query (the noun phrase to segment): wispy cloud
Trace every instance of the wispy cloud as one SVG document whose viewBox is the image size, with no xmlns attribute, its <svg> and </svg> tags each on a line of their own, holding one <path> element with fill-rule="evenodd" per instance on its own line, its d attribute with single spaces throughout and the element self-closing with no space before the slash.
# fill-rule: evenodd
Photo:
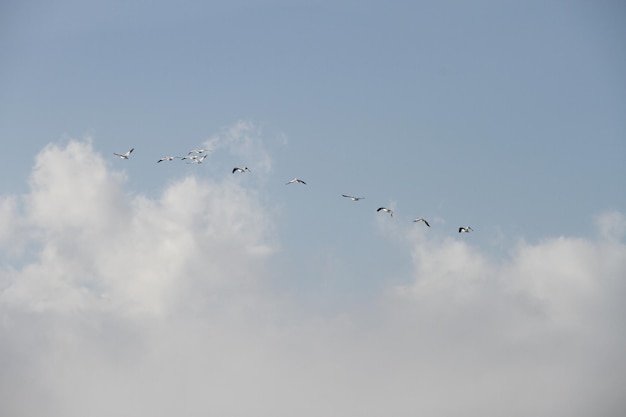
<svg viewBox="0 0 626 417">
<path fill-rule="evenodd" d="M 66 146 L 49 145 L 37 157 L 27 195 L 0 198 L 0 242 L 4 250 L 0 271 L 0 415 L 108 416 L 120 413 L 137 416 L 203 415 L 260 416 L 379 415 L 560 416 L 617 416 L 626 408 L 621 390 L 626 382 L 625 347 L 626 246 L 624 242 L 624 216 L 617 211 L 597 216 L 597 239 L 558 237 L 531 244 L 521 241 L 507 258 L 495 261 L 465 239 L 448 238 L 431 240 L 414 230 L 401 238 L 412 255 L 413 267 L 409 282 L 401 286 L 390 283 L 368 310 L 356 308 L 332 315 L 306 311 L 272 287 L 272 278 L 281 272 L 270 261 L 278 244 L 272 232 L 273 219 L 256 192 L 228 179 L 223 181 L 189 176 L 170 184 L 155 198 L 127 193 L 124 176 L 111 170 L 89 142 L 69 141 Z M 224 142 L 245 156 L 263 149 L 260 143 L 241 139 L 251 126 L 237 124 Z M 386 235 L 387 240 L 403 234 L 399 228 Z M 377 226 L 384 228 L 388 219 L 382 215 Z"/>
<path fill-rule="evenodd" d="M 218 151 L 220 150 L 225 151 L 233 157 L 237 159 L 243 164 L 255 162 L 254 172 L 266 173 L 270 171 L 272 167 L 272 160 L 261 139 L 262 131 L 261 127 L 249 121 L 240 120 L 233 125 L 223 128 L 221 132 L 204 141 L 204 146 L 211 150 Z"/>
</svg>

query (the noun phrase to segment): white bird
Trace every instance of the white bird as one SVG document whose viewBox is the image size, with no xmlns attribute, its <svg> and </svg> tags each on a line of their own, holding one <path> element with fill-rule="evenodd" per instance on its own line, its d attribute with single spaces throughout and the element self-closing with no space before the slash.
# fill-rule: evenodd
<svg viewBox="0 0 626 417">
<path fill-rule="evenodd" d="M 130 155 L 134 150 L 134 148 L 132 148 L 124 154 L 112 153 L 115 155 L 121 158 L 122 159 L 128 159 Z"/>
<path fill-rule="evenodd" d="M 296 177 L 297 178 L 295 178 L 291 180 L 287 183 L 285 184 L 287 185 L 293 183 L 301 183 L 305 185 L 306 185 L 306 182 Z"/>
<path fill-rule="evenodd" d="M 353 201 L 357 201 L 362 199 L 366 199 L 363 197 L 354 197 L 356 196 L 342 194 L 342 196 L 350 199 Z"/>
<path fill-rule="evenodd" d="M 194 155 L 189 155 L 182 157 L 181 160 L 189 159 L 192 160 L 198 159 L 200 156 Z M 201 156 L 205 156 L 206 155 L 201 155 Z"/>
<path fill-rule="evenodd" d="M 430 227 L 429 222 L 428 224 L 427 220 L 426 220 L 421 217 L 419 217 L 412 221 L 415 222 L 420 222 L 420 221 L 425 223 L 426 225 L 426 226 Z"/>
<path fill-rule="evenodd" d="M 190 162 L 186 162 L 189 164 L 201 164 L 203 161 L 208 155 L 204 154 L 205 155 L 197 156 L 194 155 L 181 158 L 183 160 L 188 159 L 192 161 Z"/>
<path fill-rule="evenodd" d="M 189 150 L 188 155 L 194 154 L 192 153 L 198 154 L 207 153 L 205 152 L 209 152 L 212 150 L 204 149 L 194 149 L 190 151 Z"/>
<path fill-rule="evenodd" d="M 377 212 L 383 211 L 386 212 L 388 212 L 392 218 L 393 216 L 393 210 L 383 207 L 381 207 L 377 209 Z"/>
<path fill-rule="evenodd" d="M 232 173 L 239 172 L 243 173 L 244 172 L 250 172 L 249 168 L 247 167 L 242 168 L 236 167 L 234 169 L 233 167 Z"/>
<path fill-rule="evenodd" d="M 181 157 L 173 156 L 168 156 L 160 158 L 157 162 L 158 163 L 165 161 L 170 161 L 176 158 L 180 158 Z"/>
<path fill-rule="evenodd" d="M 458 232 L 461 233 L 468 233 L 474 230 L 470 227 L 468 226 L 466 227 L 459 227 Z"/>
</svg>

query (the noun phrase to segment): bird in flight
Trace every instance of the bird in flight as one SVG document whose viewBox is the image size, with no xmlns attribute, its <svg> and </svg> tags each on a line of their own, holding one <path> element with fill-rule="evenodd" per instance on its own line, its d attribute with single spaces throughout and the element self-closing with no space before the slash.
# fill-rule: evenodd
<svg viewBox="0 0 626 417">
<path fill-rule="evenodd" d="M 420 221 L 426 224 L 426 226 L 430 227 L 430 226 L 427 220 L 426 220 L 421 217 L 419 217 L 412 221 L 415 222 L 420 222 Z"/>
<path fill-rule="evenodd" d="M 393 210 L 383 207 L 381 207 L 377 209 L 377 212 L 383 211 L 386 212 L 388 212 L 392 218 L 393 216 Z"/>
<path fill-rule="evenodd" d="M 353 201 L 357 201 L 362 199 L 366 199 L 363 197 L 354 197 L 356 196 L 342 194 L 342 196 L 350 199 Z"/>
<path fill-rule="evenodd" d="M 188 159 L 192 162 L 186 162 L 189 164 L 201 164 L 203 161 L 208 155 L 204 154 L 206 155 L 197 156 L 193 155 L 181 158 L 183 160 Z"/>
<path fill-rule="evenodd" d="M 250 172 L 249 168 L 247 167 L 242 168 L 236 167 L 234 169 L 233 167 L 232 173 L 239 172 L 243 173 L 247 171 L 248 172 Z"/>
<path fill-rule="evenodd" d="M 474 230 L 470 227 L 468 226 L 466 227 L 459 227 L 458 232 L 461 233 L 468 233 Z"/>
<path fill-rule="evenodd" d="M 170 161 L 176 158 L 180 158 L 179 157 L 173 156 L 168 156 L 160 158 L 157 162 L 158 163 L 165 161 Z"/>
<path fill-rule="evenodd" d="M 121 158 L 122 159 L 128 159 L 130 155 L 134 150 L 134 148 L 132 148 L 124 154 L 112 153 L 115 155 Z"/>
<path fill-rule="evenodd" d="M 296 177 L 296 178 L 293 179 L 286 183 L 286 185 L 288 185 L 292 183 L 301 183 L 305 185 L 306 185 L 306 182 Z"/>
<path fill-rule="evenodd" d="M 194 154 L 201 154 L 206 152 L 210 152 L 210 150 L 206 149 L 194 149 L 190 151 L 189 150 L 188 155 Z"/>
</svg>

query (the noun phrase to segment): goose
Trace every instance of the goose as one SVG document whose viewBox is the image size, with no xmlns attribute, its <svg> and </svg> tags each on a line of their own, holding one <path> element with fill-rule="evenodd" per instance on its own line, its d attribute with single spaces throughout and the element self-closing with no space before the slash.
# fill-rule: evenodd
<svg viewBox="0 0 626 417">
<path fill-rule="evenodd" d="M 194 154 L 200 154 L 204 153 L 211 152 L 211 150 L 205 149 L 194 149 L 190 151 L 189 150 L 188 155 Z"/>
<path fill-rule="evenodd" d="M 354 197 L 356 196 L 342 194 L 342 196 L 350 199 L 353 201 L 357 201 L 362 199 L 366 199 L 363 197 Z"/>
<path fill-rule="evenodd" d="M 470 227 L 468 226 L 466 227 L 459 227 L 458 232 L 461 233 L 468 233 L 474 230 Z"/>
<path fill-rule="evenodd" d="M 430 226 L 427 220 L 426 220 L 421 217 L 419 217 L 412 221 L 415 222 L 420 222 L 420 221 L 426 224 L 426 226 L 430 227 Z"/>
<path fill-rule="evenodd" d="M 236 167 L 234 169 L 233 167 L 232 173 L 239 172 L 243 173 L 247 171 L 248 172 L 250 172 L 249 168 L 247 167 L 242 168 Z"/>
<path fill-rule="evenodd" d="M 176 156 L 167 156 L 165 157 L 160 158 L 157 162 L 158 163 L 165 161 L 170 161 L 176 158 L 180 158 Z"/>
<path fill-rule="evenodd" d="M 296 178 L 293 179 L 286 183 L 286 185 L 288 185 L 292 183 L 301 183 L 305 185 L 306 185 L 306 182 L 296 177 Z"/>
<path fill-rule="evenodd" d="M 383 207 L 381 207 L 377 209 L 377 212 L 383 211 L 386 212 L 388 212 L 392 218 L 393 216 L 393 210 Z"/>
<path fill-rule="evenodd" d="M 112 153 L 115 155 L 121 158 L 122 159 L 128 159 L 130 155 L 134 150 L 134 148 L 132 148 L 124 154 Z"/>
</svg>

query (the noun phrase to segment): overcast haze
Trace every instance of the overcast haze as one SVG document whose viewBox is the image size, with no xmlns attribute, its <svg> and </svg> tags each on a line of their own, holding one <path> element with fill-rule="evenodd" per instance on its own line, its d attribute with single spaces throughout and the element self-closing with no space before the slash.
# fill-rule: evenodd
<svg viewBox="0 0 626 417">
<path fill-rule="evenodd" d="M 5 416 L 363 416 L 624 416 L 626 377 L 626 163 L 626 5 L 617 1 L 339 2 L 272 1 L 186 2 L 5 2 L 0 7 L 0 135 L 5 153 L 0 169 L 0 415 Z M 183 156 L 195 148 L 212 149 L 202 164 L 157 160 L 165 156 Z M 127 161 L 112 155 L 134 149 Z M 231 173 L 233 167 L 249 167 L 251 172 Z M 459 226 L 472 226 L 472 233 L 458 233 Z M 285 184 L 296 176 L 308 184 Z M 411 220 L 425 217 L 431 227 Z M 366 197 L 354 202 L 340 195 Z M 376 209 L 392 208 L 393 217 Z"/>
</svg>

